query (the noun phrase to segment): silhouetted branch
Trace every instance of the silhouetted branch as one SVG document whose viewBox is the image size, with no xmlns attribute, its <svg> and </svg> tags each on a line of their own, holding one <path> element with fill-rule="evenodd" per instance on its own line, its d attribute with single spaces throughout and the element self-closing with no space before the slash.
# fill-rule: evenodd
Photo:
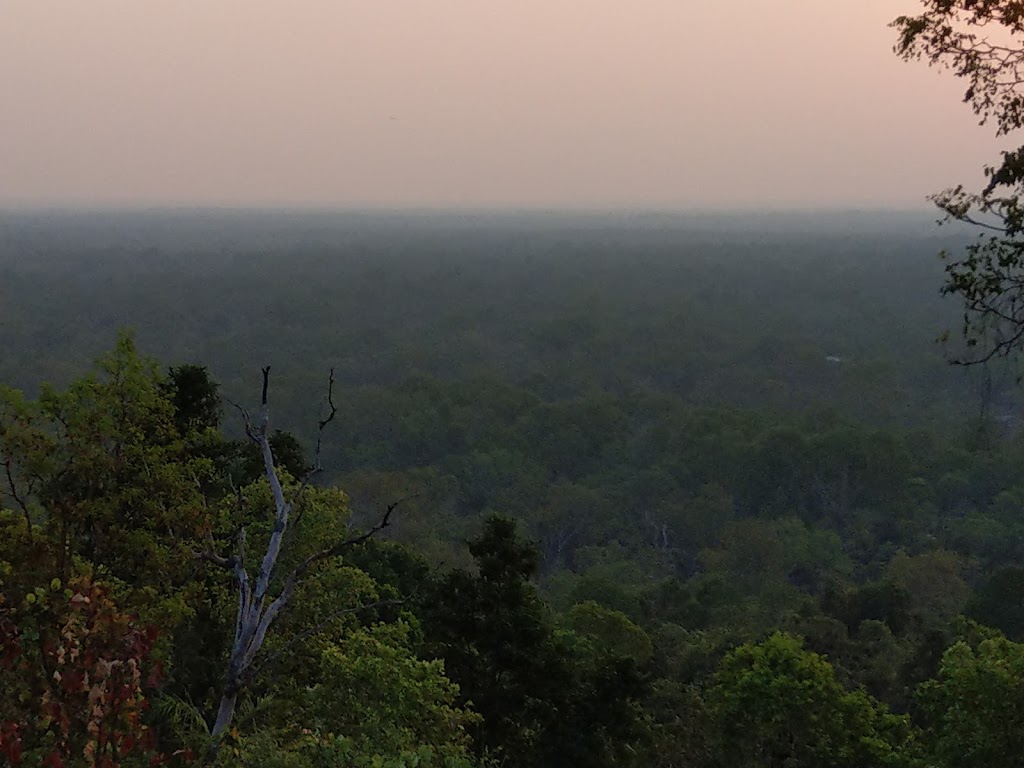
<svg viewBox="0 0 1024 768">
<path fill-rule="evenodd" d="M 330 368 L 327 395 L 327 400 L 330 410 L 329 414 L 318 422 L 318 430 L 313 462 L 313 466 L 305 473 L 296 496 L 296 504 L 300 505 L 306 489 L 314 477 L 322 471 L 321 456 L 322 439 L 325 429 L 333 420 L 337 412 L 333 399 L 334 375 L 334 368 Z M 297 530 L 305 511 L 305 506 L 299 506 L 292 529 Z"/>
<path fill-rule="evenodd" d="M 381 531 L 389 527 L 391 516 L 398 506 L 421 495 L 417 493 L 402 498 L 388 505 L 379 523 L 369 529 L 365 532 L 354 537 L 344 540 L 309 557 L 298 566 L 289 578 L 289 582 L 296 581 L 302 577 L 316 563 L 338 556 L 348 549 L 366 542 Z"/>
<path fill-rule="evenodd" d="M 3 463 L 5 468 L 5 472 L 10 496 L 18 505 L 23 513 L 27 528 L 27 535 L 30 542 L 33 540 L 33 526 L 29 509 L 26 501 L 22 498 L 18 492 L 11 468 L 11 459 L 6 459 Z"/>
<path fill-rule="evenodd" d="M 321 436 L 325 428 L 334 418 L 337 412 L 333 399 L 334 375 L 334 368 L 332 367 L 329 372 L 329 379 L 328 386 L 327 401 L 330 411 L 326 418 L 318 422 L 318 430 Z M 318 438 L 317 453 L 319 453 L 320 442 Z"/>
</svg>

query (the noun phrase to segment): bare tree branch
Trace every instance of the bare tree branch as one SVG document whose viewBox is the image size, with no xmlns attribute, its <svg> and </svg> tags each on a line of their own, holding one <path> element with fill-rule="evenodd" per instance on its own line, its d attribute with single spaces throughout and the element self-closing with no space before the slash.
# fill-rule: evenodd
<svg viewBox="0 0 1024 768">
<path fill-rule="evenodd" d="M 365 532 L 356 536 L 337 543 L 307 558 L 295 569 L 289 578 L 289 582 L 300 579 L 312 566 L 319 562 L 339 556 L 346 550 L 358 545 L 364 543 L 389 526 L 392 514 L 400 505 L 421 495 L 416 493 L 393 502 L 387 506 L 384 514 L 379 522 Z"/>
<path fill-rule="evenodd" d="M 329 376 L 327 398 L 327 402 L 330 410 L 328 415 L 318 423 L 318 435 L 315 452 L 315 466 L 319 468 L 319 460 L 321 452 L 321 443 L 323 434 L 325 429 L 333 420 L 337 413 L 337 409 L 333 400 L 334 376 L 334 368 L 332 367 L 329 372 Z"/>
<path fill-rule="evenodd" d="M 213 552 L 212 535 L 210 552 L 196 553 L 196 557 L 233 570 L 238 590 L 238 605 L 234 637 L 226 671 L 224 687 L 205 760 L 209 764 L 216 757 L 224 734 L 232 723 L 238 696 L 266 663 L 256 666 L 256 661 L 274 621 L 289 604 L 303 578 L 315 564 L 338 556 L 348 549 L 365 542 L 389 526 L 394 510 L 413 495 L 389 504 L 379 522 L 364 533 L 345 539 L 306 558 L 288 575 L 279 594 L 271 599 L 270 587 L 283 547 L 292 537 L 302 514 L 301 506 L 293 521 L 290 516 L 294 503 L 300 500 L 313 475 L 320 469 L 320 451 L 323 432 L 336 416 L 337 409 L 333 399 L 334 369 L 329 376 L 327 401 L 330 411 L 318 424 L 316 464 L 303 480 L 291 501 L 287 498 L 277 473 L 269 440 L 269 367 L 262 367 L 261 408 L 258 420 L 254 425 L 248 412 L 237 406 L 245 421 L 246 433 L 257 445 L 263 461 L 264 474 L 270 487 L 274 505 L 273 528 L 254 583 L 250 579 L 245 564 L 245 526 L 239 525 L 236 556 L 222 557 Z M 338 615 L 398 601 L 380 601 L 376 603 L 338 611 Z M 299 636 L 288 642 L 286 648 L 303 638 Z M 315 627 L 304 636 L 319 629 Z"/>
<path fill-rule="evenodd" d="M 3 463 L 8 486 L 8 491 L 10 496 L 18 505 L 22 511 L 26 523 L 28 539 L 30 543 L 33 541 L 33 525 L 29 508 L 26 502 L 18 492 L 16 484 L 11 467 L 11 459 L 7 458 Z"/>
<path fill-rule="evenodd" d="M 255 437 L 253 433 L 251 419 L 249 411 L 237 403 L 228 398 L 224 398 L 227 403 L 238 411 L 243 423 L 244 430 L 247 437 L 255 442 Z"/>
<path fill-rule="evenodd" d="M 235 566 L 235 557 L 224 557 L 217 554 L 211 550 L 205 550 L 199 551 L 193 550 L 192 555 L 195 560 L 205 561 L 222 568 L 233 570 Z"/>
<path fill-rule="evenodd" d="M 335 418 L 337 411 L 333 398 L 334 378 L 334 367 L 329 370 L 329 377 L 327 393 L 327 401 L 330 411 L 326 417 L 318 421 L 317 437 L 312 467 L 305 473 L 295 497 L 298 509 L 292 529 L 292 535 L 297 530 L 302 519 L 305 509 L 301 504 L 304 494 L 308 486 L 315 477 L 322 472 L 321 453 L 323 435 L 326 428 Z"/>
</svg>

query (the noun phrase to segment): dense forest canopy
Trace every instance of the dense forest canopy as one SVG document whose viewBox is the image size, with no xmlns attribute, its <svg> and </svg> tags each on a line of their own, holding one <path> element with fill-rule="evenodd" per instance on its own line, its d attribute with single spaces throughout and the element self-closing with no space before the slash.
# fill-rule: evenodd
<svg viewBox="0 0 1024 768">
<path fill-rule="evenodd" d="M 1024 750 L 1024 451 L 1019 364 L 1024 337 L 1024 147 L 986 167 L 980 193 L 957 186 L 933 196 L 947 226 L 937 230 L 928 214 L 884 212 L 692 212 L 73 210 L 0 211 L 0 766 L 27 768 L 202 767 L 301 768 L 1019 768 Z M 1024 127 L 1024 1 L 921 0 L 917 13 L 894 20 L 896 54 L 951 69 L 979 121 L 1008 137 Z"/>
<path fill-rule="evenodd" d="M 981 378 L 947 370 L 937 335 L 958 323 L 957 308 L 935 295 L 942 268 L 934 255 L 942 246 L 957 247 L 963 236 L 946 229 L 938 237 L 927 214 L 592 215 L 183 213 L 22 214 L 5 216 L 0 244 L 0 332 L 5 349 L 0 374 L 11 384 L 32 389 L 41 380 L 66 383 L 106 347 L 119 327 L 135 327 L 140 344 L 162 358 L 207 363 L 232 399 L 239 399 L 262 361 L 275 363 L 284 389 L 282 425 L 301 432 L 312 422 L 302 405 L 318 397 L 322 373 L 332 366 L 352 398 L 367 398 L 416 375 L 450 381 L 492 377 L 552 401 L 596 389 L 617 394 L 649 389 L 693 404 L 736 405 L 791 410 L 828 406 L 874 424 L 956 426 L 976 407 Z M 998 397 L 1010 396 L 997 375 Z"/>
<path fill-rule="evenodd" d="M 3 547 L 0 551 L 0 756 L 20 765 L 242 764 L 255 766 L 878 765 L 1014 765 L 1018 727 L 993 724 L 1024 687 L 1021 612 L 1024 482 L 1013 370 L 952 368 L 936 338 L 959 314 L 935 292 L 943 270 L 934 252 L 963 243 L 963 232 L 927 230 L 927 217 L 857 214 L 844 217 L 356 214 L 49 213 L 6 216 L 2 239 L 0 449 Z M 263 603 L 290 597 L 241 671 L 231 677 L 232 637 L 240 632 L 238 557 L 256 584 L 259 558 L 281 530 L 283 545 Z M 273 525 L 276 493 L 239 409 L 259 412 L 261 367 L 272 363 L 267 444 L 292 514 L 284 528 Z M 233 690 L 229 726 L 218 731 L 227 688 Z"/>
</svg>

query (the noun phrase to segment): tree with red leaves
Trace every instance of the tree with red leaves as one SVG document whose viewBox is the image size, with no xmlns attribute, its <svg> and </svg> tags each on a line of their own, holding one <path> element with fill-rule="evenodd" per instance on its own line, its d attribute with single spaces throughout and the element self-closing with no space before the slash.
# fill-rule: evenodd
<svg viewBox="0 0 1024 768">
<path fill-rule="evenodd" d="M 157 628 L 140 625 L 134 617 L 119 608 L 110 588 L 87 577 L 77 577 L 64 584 L 58 579 L 27 593 L 17 603 L 0 602 L 0 688 L 4 691 L 0 712 L 0 753 L 9 765 L 106 768 L 143 764 L 164 764 L 168 757 L 157 753 L 153 732 L 146 723 L 147 693 L 156 687 L 160 678 L 160 663 L 154 656 Z"/>
</svg>

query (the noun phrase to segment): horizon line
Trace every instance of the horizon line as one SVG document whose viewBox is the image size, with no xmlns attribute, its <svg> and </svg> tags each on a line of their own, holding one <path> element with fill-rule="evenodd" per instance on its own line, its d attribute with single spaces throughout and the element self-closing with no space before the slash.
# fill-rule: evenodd
<svg viewBox="0 0 1024 768">
<path fill-rule="evenodd" d="M 388 205 L 255 203 L 250 204 L 194 203 L 161 203 L 149 204 L 129 203 L 23 202 L 0 201 L 0 212 L 9 213 L 241 213 L 392 214 L 520 214 L 536 215 L 549 214 L 658 214 L 662 215 L 769 214 L 917 214 L 938 212 L 934 206 L 844 204 L 823 206 L 803 205 L 779 206 L 744 204 L 732 206 L 693 206 L 652 204 L 622 205 L 576 205 L 572 204 L 550 205 L 530 204 L 482 205 L 402 204 Z"/>
</svg>

